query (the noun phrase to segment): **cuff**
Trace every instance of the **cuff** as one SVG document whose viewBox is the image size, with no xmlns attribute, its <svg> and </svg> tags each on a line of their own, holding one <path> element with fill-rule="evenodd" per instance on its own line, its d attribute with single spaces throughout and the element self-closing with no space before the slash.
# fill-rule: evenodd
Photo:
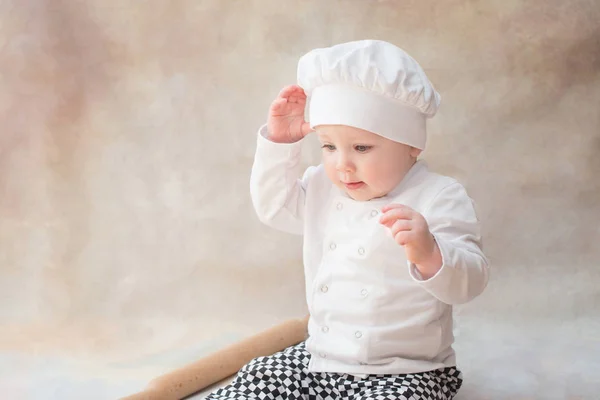
<svg viewBox="0 0 600 400">
<path fill-rule="evenodd" d="M 451 268 L 447 266 L 447 260 L 449 259 L 446 246 L 434 235 L 437 244 L 439 248 L 442 259 L 442 265 L 435 275 L 425 280 L 418 269 L 415 264 L 408 261 L 407 262 L 409 270 L 409 274 L 412 278 L 415 281 L 422 284 L 427 287 L 431 287 L 435 285 L 440 281 L 444 281 L 445 277 L 449 277 L 450 270 Z"/>
</svg>

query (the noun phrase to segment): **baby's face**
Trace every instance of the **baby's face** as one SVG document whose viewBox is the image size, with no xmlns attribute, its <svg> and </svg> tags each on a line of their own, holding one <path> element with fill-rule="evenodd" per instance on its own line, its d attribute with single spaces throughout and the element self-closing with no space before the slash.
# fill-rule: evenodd
<svg viewBox="0 0 600 400">
<path fill-rule="evenodd" d="M 344 191 L 353 199 L 359 201 L 366 201 L 384 196 L 397 186 L 415 162 L 420 150 L 407 145 L 395 142 L 371 132 L 356 128 L 342 125 L 323 125 L 315 127 L 322 148 L 323 161 L 327 175 L 334 184 Z"/>
</svg>

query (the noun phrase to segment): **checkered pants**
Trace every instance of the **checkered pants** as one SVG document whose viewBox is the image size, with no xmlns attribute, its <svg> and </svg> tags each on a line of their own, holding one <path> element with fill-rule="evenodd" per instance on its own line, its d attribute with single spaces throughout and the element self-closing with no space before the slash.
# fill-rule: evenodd
<svg viewBox="0 0 600 400">
<path fill-rule="evenodd" d="M 317 400 L 334 400 L 341 399 L 364 400 L 369 399 L 382 400 L 449 400 L 453 398 L 462 384 L 462 374 L 455 368 L 447 368 L 426 372 L 402 375 L 370 375 L 364 379 L 346 374 L 322 373 L 307 372 L 310 356 L 303 343 L 290 347 L 272 356 L 256 358 L 242 368 L 233 382 L 209 395 L 206 399 L 218 400 L 231 399 L 249 400 L 260 399 L 280 400 L 284 399 Z"/>
</svg>

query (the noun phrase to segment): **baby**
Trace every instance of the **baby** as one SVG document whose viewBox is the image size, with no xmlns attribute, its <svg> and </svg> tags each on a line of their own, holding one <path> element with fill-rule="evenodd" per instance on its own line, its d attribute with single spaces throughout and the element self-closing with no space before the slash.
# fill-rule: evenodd
<svg viewBox="0 0 600 400">
<path fill-rule="evenodd" d="M 284 87 L 270 107 L 267 124 L 260 128 L 251 179 L 251 198 L 260 221 L 281 231 L 304 235 L 303 256 L 309 321 L 307 341 L 271 356 L 256 358 L 244 367 L 232 383 L 207 397 L 214 399 L 452 399 L 462 385 L 462 373 L 457 369 L 453 341 L 452 305 L 470 301 L 482 292 L 488 283 L 488 262 L 481 249 L 480 226 L 472 201 L 462 185 L 454 179 L 430 172 L 419 156 L 426 143 L 426 119 L 435 116 L 441 99 L 417 62 L 401 49 L 385 41 L 365 40 L 316 49 L 303 56 L 298 63 L 298 85 Z M 302 138 L 315 131 L 322 148 L 322 164 L 300 170 Z M 303 116 L 309 98 L 309 123 Z"/>
</svg>

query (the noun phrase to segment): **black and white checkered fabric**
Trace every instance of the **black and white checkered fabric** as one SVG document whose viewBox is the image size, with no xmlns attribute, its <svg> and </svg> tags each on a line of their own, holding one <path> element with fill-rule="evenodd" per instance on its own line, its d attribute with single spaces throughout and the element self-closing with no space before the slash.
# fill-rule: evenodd
<svg viewBox="0 0 600 400">
<path fill-rule="evenodd" d="M 450 400 L 455 396 L 462 384 L 462 373 L 453 367 L 427 372 L 402 375 L 370 375 L 364 379 L 349 374 L 313 373 L 307 371 L 310 355 L 305 348 L 305 344 L 301 343 L 271 356 L 256 358 L 242 368 L 233 382 L 209 395 L 206 399 L 219 400 L 230 399 L 247 400 L 261 399 L 278 400 L 286 399 L 317 400 L 336 400 L 341 399 L 364 400 Z"/>
</svg>

